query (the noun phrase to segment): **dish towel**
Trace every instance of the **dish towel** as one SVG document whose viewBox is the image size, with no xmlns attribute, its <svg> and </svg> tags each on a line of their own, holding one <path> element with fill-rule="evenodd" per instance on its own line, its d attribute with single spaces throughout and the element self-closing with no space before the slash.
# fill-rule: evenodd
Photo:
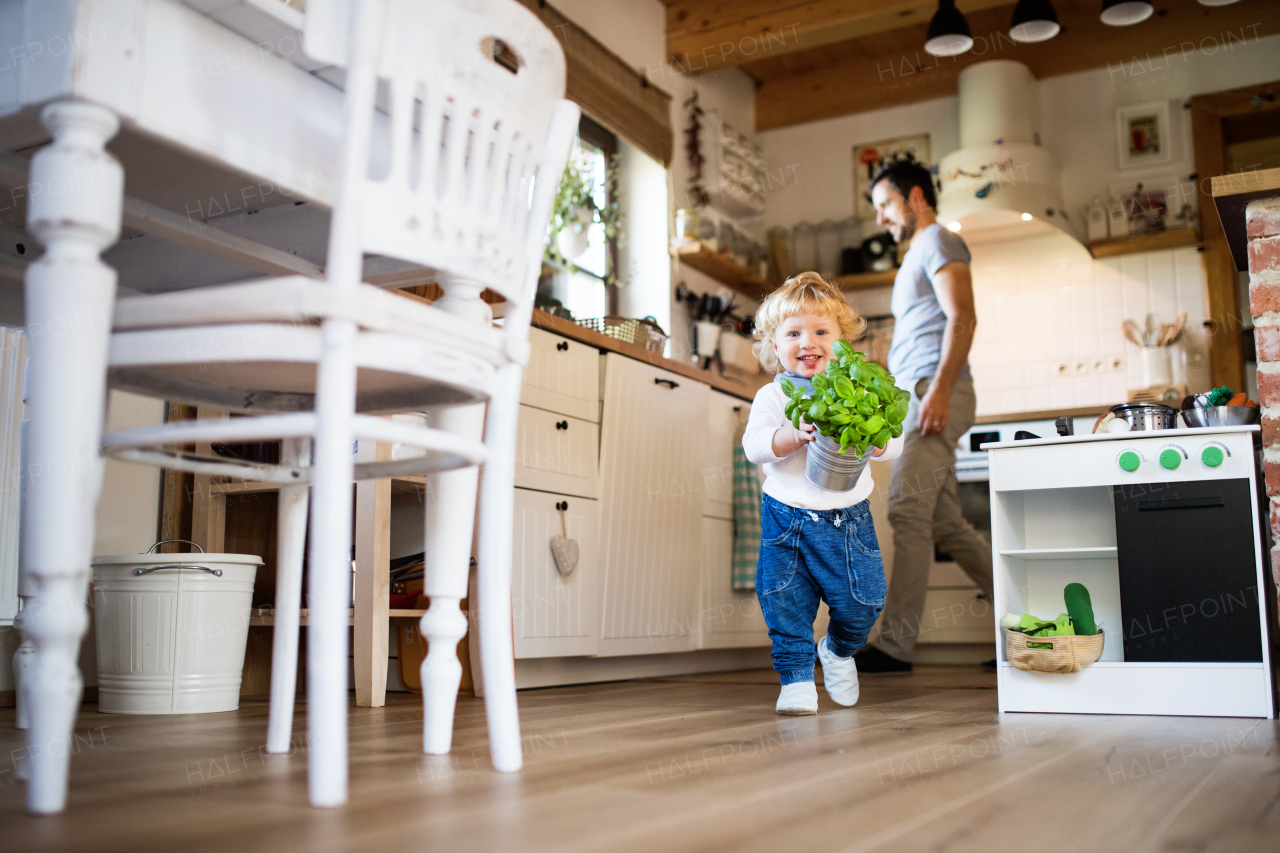
<svg viewBox="0 0 1280 853">
<path fill-rule="evenodd" d="M 755 591 L 755 578 L 760 549 L 761 521 L 761 486 L 757 466 L 746 458 L 742 442 L 748 418 L 747 406 L 739 414 L 739 423 L 735 433 L 733 473 L 733 500 L 734 534 L 732 561 L 732 588 L 736 590 Z"/>
</svg>

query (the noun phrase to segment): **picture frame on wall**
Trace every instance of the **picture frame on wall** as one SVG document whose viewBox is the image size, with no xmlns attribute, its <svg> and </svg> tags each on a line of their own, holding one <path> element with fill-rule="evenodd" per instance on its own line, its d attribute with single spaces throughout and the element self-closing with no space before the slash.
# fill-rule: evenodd
<svg viewBox="0 0 1280 853">
<path fill-rule="evenodd" d="M 1141 169 L 1172 162 L 1173 150 L 1173 130 L 1171 126 L 1169 101 L 1163 100 L 1119 107 L 1116 111 L 1116 123 L 1118 166 L 1120 170 Z"/>
<path fill-rule="evenodd" d="M 931 167 L 930 138 L 927 133 L 853 146 L 854 197 L 854 213 L 859 220 L 875 221 L 876 211 L 869 198 L 871 179 L 880 167 L 891 160 L 910 156 L 927 168 Z"/>
</svg>

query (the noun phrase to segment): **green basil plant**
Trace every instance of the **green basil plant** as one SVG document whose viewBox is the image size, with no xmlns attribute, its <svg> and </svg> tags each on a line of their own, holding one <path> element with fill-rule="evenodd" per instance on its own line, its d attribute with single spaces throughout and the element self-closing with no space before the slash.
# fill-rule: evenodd
<svg viewBox="0 0 1280 853">
<path fill-rule="evenodd" d="M 784 377 L 780 383 L 789 400 L 784 412 L 795 428 L 799 429 L 801 419 L 813 424 L 820 434 L 840 442 L 839 455 L 852 448 L 860 459 L 871 445 L 883 449 L 890 439 L 901 435 L 909 404 L 909 392 L 897 388 L 892 375 L 880 365 L 866 360 L 866 355 L 856 352 L 845 340 L 837 340 L 833 346 L 834 357 L 829 360 L 825 371 L 812 377 L 812 394 Z"/>
</svg>

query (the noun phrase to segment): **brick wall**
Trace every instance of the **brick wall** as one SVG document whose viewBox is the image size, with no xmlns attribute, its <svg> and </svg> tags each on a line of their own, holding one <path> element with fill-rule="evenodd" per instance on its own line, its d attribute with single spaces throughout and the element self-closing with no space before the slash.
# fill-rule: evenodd
<svg viewBox="0 0 1280 853">
<path fill-rule="evenodd" d="M 1254 319 L 1258 358 L 1258 384 L 1262 418 L 1266 488 L 1270 503 L 1269 514 L 1273 540 L 1280 543 L 1280 196 L 1251 202 L 1246 206 L 1246 223 L 1249 259 L 1251 313 Z M 1280 583 L 1280 544 L 1271 553 L 1273 577 Z"/>
</svg>

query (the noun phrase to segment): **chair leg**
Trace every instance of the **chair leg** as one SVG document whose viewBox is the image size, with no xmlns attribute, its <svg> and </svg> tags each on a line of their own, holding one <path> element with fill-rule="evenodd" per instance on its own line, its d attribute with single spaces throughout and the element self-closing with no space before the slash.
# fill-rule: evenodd
<svg viewBox="0 0 1280 853">
<path fill-rule="evenodd" d="M 300 609 L 309 486 L 281 486 L 278 499 L 278 536 L 277 567 L 267 751 L 274 754 L 289 753 L 291 746 L 292 726 L 295 704 L 300 623 Z M 310 462 L 310 441 L 306 439 L 286 439 L 283 443 L 281 462 L 305 467 Z"/>
<path fill-rule="evenodd" d="M 347 320 L 326 320 L 322 327 L 323 352 L 317 375 L 316 411 L 318 418 L 314 466 L 312 521 L 310 527 L 308 678 L 309 783 L 311 804 L 318 807 L 334 807 L 347 800 L 348 627 L 352 587 L 353 450 L 355 385 L 354 346 L 357 328 Z"/>
<path fill-rule="evenodd" d="M 25 513 L 26 573 L 35 590 L 23 617 L 23 633 L 33 643 L 33 661 L 23 686 L 28 715 L 26 758 L 28 762 L 27 809 L 38 814 L 57 813 L 65 806 L 71 738 L 82 686 L 77 657 L 82 637 L 89 623 L 85 604 L 94 531 L 94 512 L 101 483 L 102 465 L 99 449 L 105 406 L 106 365 L 116 273 L 99 259 L 99 252 L 119 235 L 124 170 L 103 148 L 119 127 L 111 111 L 85 102 L 57 102 L 44 107 L 40 117 L 55 141 L 37 153 L 31 162 L 28 227 L 46 247 L 44 255 L 28 267 L 25 278 L 25 309 L 30 348 L 30 393 L 27 453 L 30 486 Z"/>
<path fill-rule="evenodd" d="M 476 467 L 430 475 L 428 479 L 425 504 L 425 543 L 424 594 L 430 597 L 430 608 L 420 621 L 420 630 L 429 643 L 428 654 L 420 668 L 424 706 L 424 753 L 445 754 L 450 752 L 455 708 L 463 668 L 457 657 L 457 645 L 467 632 L 467 620 L 459 608 L 459 601 L 467 595 L 469 568 L 479 472 Z M 470 436 L 480 435 L 484 426 L 484 405 L 445 409 L 432 414 L 433 426 L 456 434 Z"/>
<path fill-rule="evenodd" d="M 485 433 L 488 452 L 481 485 L 478 569 L 482 668 L 492 757 L 495 769 L 504 772 L 518 771 L 522 766 L 522 751 L 515 680 L 511 615 L 511 581 L 515 448 L 522 370 L 519 365 L 509 365 L 500 369 L 495 381 L 495 392 L 490 400 Z"/>
</svg>

